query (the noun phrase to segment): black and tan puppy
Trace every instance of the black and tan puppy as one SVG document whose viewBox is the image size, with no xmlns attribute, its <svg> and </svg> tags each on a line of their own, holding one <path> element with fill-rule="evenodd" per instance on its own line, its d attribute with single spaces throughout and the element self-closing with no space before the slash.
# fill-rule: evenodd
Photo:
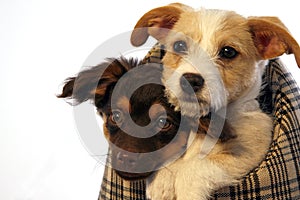
<svg viewBox="0 0 300 200">
<path fill-rule="evenodd" d="M 58 97 L 72 99 L 76 105 L 88 100 L 92 101 L 104 122 L 103 129 L 106 137 L 109 143 L 111 158 L 111 166 L 121 177 L 131 180 L 146 178 L 150 176 L 155 171 L 180 157 L 186 150 L 191 140 L 190 133 L 192 132 L 197 133 L 203 137 L 207 132 L 210 122 L 210 116 L 201 118 L 200 121 L 190 118 L 181 115 L 179 111 L 174 111 L 174 107 L 169 104 L 164 94 L 164 87 L 161 83 L 161 76 L 162 70 L 160 65 L 156 64 L 149 64 L 143 65 L 135 60 L 128 60 L 121 58 L 119 59 L 111 59 L 104 63 L 81 71 L 76 77 L 72 77 L 66 80 L 62 93 Z M 220 138 L 221 143 L 232 137 L 230 127 L 225 123 L 225 129 L 227 134 L 221 133 Z M 215 120 L 222 120 L 215 117 Z"/>
<path fill-rule="evenodd" d="M 175 156 L 182 154 L 186 147 L 190 126 L 186 126 L 188 120 L 181 117 L 180 112 L 175 112 L 173 108 L 164 96 L 164 88 L 161 84 L 161 67 L 152 63 L 142 67 L 136 60 L 127 60 L 123 58 L 120 59 L 110 60 L 97 66 L 84 70 L 75 77 L 67 79 L 62 94 L 58 97 L 65 98 L 71 98 L 78 104 L 88 100 L 92 100 L 104 122 L 104 133 L 110 144 L 112 166 L 121 177 L 128 179 L 138 179 L 143 178 L 149 175 L 167 161 Z M 180 134 L 177 134 L 179 130 L 181 124 Z M 168 148 L 164 148 L 167 144 Z"/>
</svg>

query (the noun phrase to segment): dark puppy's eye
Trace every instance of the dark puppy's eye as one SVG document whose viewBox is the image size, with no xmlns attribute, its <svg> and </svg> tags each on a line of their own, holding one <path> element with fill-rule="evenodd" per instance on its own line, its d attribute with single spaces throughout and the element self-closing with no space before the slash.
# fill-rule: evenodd
<svg viewBox="0 0 300 200">
<path fill-rule="evenodd" d="M 166 118 L 164 117 L 160 117 L 157 121 L 157 127 L 162 131 L 167 131 L 172 127 L 172 123 Z"/>
<path fill-rule="evenodd" d="M 219 53 L 219 56 L 222 58 L 231 59 L 235 58 L 238 54 L 238 53 L 234 48 L 229 46 L 224 46 L 226 47 L 223 47 Z"/>
<path fill-rule="evenodd" d="M 114 124 L 118 124 L 122 123 L 123 119 L 122 114 L 120 111 L 113 111 L 110 117 L 110 121 L 114 123 Z"/>
<path fill-rule="evenodd" d="M 185 54 L 187 51 L 188 50 L 187 45 L 185 41 L 183 41 L 179 40 L 181 41 L 176 41 L 173 45 L 173 50 L 177 53 Z"/>
</svg>

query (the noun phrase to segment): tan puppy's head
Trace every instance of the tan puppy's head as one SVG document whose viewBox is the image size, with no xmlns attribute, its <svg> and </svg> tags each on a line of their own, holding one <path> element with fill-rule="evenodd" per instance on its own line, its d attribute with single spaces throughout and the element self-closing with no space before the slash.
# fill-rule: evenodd
<svg viewBox="0 0 300 200">
<path fill-rule="evenodd" d="M 182 114 L 195 115 L 196 110 L 202 116 L 206 115 L 211 111 L 216 111 L 232 102 L 241 101 L 245 102 L 250 99 L 254 99 L 258 94 L 260 85 L 261 73 L 264 65 L 263 60 L 274 58 L 285 53 L 289 54 L 294 53 L 298 66 L 300 66 L 300 49 L 297 43 L 280 20 L 275 17 L 253 17 L 245 18 L 231 11 L 201 9 L 195 10 L 187 6 L 178 3 L 154 9 L 145 14 L 137 23 L 135 28 L 132 33 L 131 40 L 132 44 L 136 46 L 142 45 L 150 35 L 157 39 L 166 49 L 166 53 L 162 61 L 164 64 L 163 81 L 166 87 L 166 93 L 169 98 L 170 103 L 174 104 L 177 109 L 181 109 Z M 190 103 L 196 99 L 200 104 Z"/>
</svg>

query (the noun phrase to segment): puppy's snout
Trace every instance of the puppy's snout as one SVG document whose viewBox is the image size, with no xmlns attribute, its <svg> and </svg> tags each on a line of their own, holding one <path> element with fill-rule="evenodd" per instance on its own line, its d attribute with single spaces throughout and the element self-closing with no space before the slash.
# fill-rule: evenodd
<svg viewBox="0 0 300 200">
<path fill-rule="evenodd" d="M 186 73 L 182 75 L 180 79 L 180 85 L 183 91 L 190 94 L 191 93 L 199 91 L 203 86 L 204 84 L 204 80 L 202 76 L 198 74 L 192 73 Z"/>
<path fill-rule="evenodd" d="M 126 152 L 119 152 L 117 155 L 117 162 L 119 166 L 123 165 L 124 168 L 129 170 L 134 168 L 137 164 L 138 158 L 138 156 L 134 154 L 133 155 L 125 153 Z"/>
</svg>

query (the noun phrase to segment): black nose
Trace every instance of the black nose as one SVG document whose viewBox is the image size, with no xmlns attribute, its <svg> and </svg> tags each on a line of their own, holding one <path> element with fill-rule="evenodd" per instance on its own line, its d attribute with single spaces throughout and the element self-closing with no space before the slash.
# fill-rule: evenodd
<svg viewBox="0 0 300 200">
<path fill-rule="evenodd" d="M 128 154 L 124 152 L 119 152 L 117 155 L 117 162 L 118 166 L 122 166 L 122 168 L 129 170 L 130 170 L 134 169 L 137 164 L 138 160 L 138 159 L 137 155 L 133 154 Z"/>
<path fill-rule="evenodd" d="M 202 76 L 198 74 L 192 73 L 186 73 L 182 75 L 180 79 L 180 85 L 183 91 L 190 94 L 198 91 L 202 88 L 204 84 L 204 80 Z"/>
</svg>

